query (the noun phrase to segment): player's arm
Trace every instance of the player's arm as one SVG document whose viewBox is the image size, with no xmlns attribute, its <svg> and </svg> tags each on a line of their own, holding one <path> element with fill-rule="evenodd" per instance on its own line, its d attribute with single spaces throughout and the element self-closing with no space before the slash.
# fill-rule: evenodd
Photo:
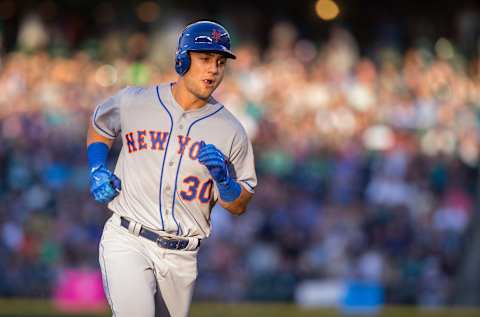
<svg viewBox="0 0 480 317">
<path fill-rule="evenodd" d="M 89 166 L 90 192 L 94 199 L 98 202 L 103 203 L 107 203 L 109 202 L 118 195 L 121 189 L 121 180 L 107 168 L 107 160 L 109 151 L 113 143 L 114 139 L 108 138 L 96 132 L 92 124 L 88 126 L 87 137 L 86 141 L 88 162 Z"/>
<path fill-rule="evenodd" d="M 102 203 L 107 203 L 114 199 L 119 193 L 121 189 L 121 181 L 108 169 L 107 160 L 110 149 L 116 137 L 120 135 L 121 127 L 121 107 L 126 104 L 128 93 L 128 88 L 125 88 L 100 103 L 95 109 L 88 127 L 86 144 L 89 168 L 90 184 L 90 192 L 96 201 Z"/>
<path fill-rule="evenodd" d="M 219 201 L 220 205 L 231 213 L 235 215 L 239 215 L 243 214 L 246 210 L 246 208 L 251 199 L 253 195 L 252 193 L 248 191 L 242 186 L 240 186 L 241 190 L 239 197 L 233 201 L 227 202 L 229 201 L 225 201 L 220 198 Z"/>
<path fill-rule="evenodd" d="M 233 214 L 238 215 L 244 213 L 249 202 L 253 194 L 248 191 L 242 186 L 231 176 L 229 163 L 225 156 L 212 144 L 205 144 L 202 140 L 198 158 L 199 162 L 205 166 L 209 171 L 212 177 L 215 182 L 219 192 L 219 204 Z"/>
<path fill-rule="evenodd" d="M 87 147 L 92 144 L 98 142 L 103 143 L 110 149 L 112 145 L 114 140 L 106 137 L 97 133 L 93 126 L 93 125 L 90 124 L 88 128 L 87 134 L 86 145 Z"/>
</svg>

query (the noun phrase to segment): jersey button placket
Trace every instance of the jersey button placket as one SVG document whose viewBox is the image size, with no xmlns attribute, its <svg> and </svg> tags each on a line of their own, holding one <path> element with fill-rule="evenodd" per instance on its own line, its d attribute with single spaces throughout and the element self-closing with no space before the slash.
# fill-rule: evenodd
<svg viewBox="0 0 480 317">
<path fill-rule="evenodd" d="M 178 129 L 180 134 L 181 133 L 184 132 L 185 125 L 186 115 L 184 112 L 180 117 Z"/>
<path fill-rule="evenodd" d="M 164 211 L 168 218 L 169 223 L 173 222 L 173 218 L 170 217 L 173 197 L 172 194 L 172 185 L 175 181 L 176 168 L 175 170 L 176 153 L 178 145 L 178 128 L 175 128 L 175 123 L 174 125 L 171 137 L 171 145 L 168 150 L 167 155 L 167 165 L 165 179 L 166 177 L 166 182 L 163 188 L 163 198 L 165 207 Z M 176 126 L 178 127 L 178 118 L 177 122 Z"/>
<path fill-rule="evenodd" d="M 171 182 L 167 182 L 164 187 L 163 190 L 163 194 L 164 200 L 166 203 L 165 213 L 168 215 L 170 215 L 171 210 L 172 196 L 172 189 Z"/>
</svg>

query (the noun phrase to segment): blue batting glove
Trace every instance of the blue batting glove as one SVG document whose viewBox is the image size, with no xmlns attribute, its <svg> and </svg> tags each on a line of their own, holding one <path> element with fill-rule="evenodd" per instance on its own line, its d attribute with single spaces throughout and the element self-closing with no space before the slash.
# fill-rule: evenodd
<svg viewBox="0 0 480 317">
<path fill-rule="evenodd" d="M 237 199 L 241 193 L 241 186 L 230 176 L 228 162 L 225 156 L 212 144 L 206 144 L 201 140 L 198 158 L 200 163 L 206 166 L 216 183 L 219 191 L 220 197 L 223 201 L 231 202 Z"/>
<path fill-rule="evenodd" d="M 230 177 L 229 174 L 227 161 L 224 155 L 212 144 L 206 144 L 201 140 L 199 153 L 198 157 L 198 161 L 205 166 L 206 166 L 215 181 L 219 183 L 223 183 Z"/>
<path fill-rule="evenodd" d="M 105 204 L 109 202 L 115 198 L 119 194 L 121 190 L 121 183 L 120 179 L 109 170 L 102 164 L 92 168 L 90 171 L 90 192 L 93 197 L 97 202 Z"/>
</svg>

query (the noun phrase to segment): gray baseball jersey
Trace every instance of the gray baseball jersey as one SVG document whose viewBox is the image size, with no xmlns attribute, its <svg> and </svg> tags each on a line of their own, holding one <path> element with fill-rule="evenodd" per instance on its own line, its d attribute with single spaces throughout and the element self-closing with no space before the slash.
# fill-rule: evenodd
<svg viewBox="0 0 480 317">
<path fill-rule="evenodd" d="M 210 215 L 212 208 L 218 199 L 218 190 L 207 169 L 197 159 L 201 141 L 215 145 L 231 162 L 235 179 L 247 190 L 253 193 L 257 182 L 254 165 L 252 146 L 246 132 L 236 118 L 222 105 L 213 98 L 201 109 L 185 112 L 172 96 L 171 83 L 147 88 L 127 87 L 97 106 L 92 117 L 92 123 L 98 133 L 108 138 L 113 139 L 121 135 L 123 144 L 114 173 L 122 180 L 122 191 L 108 206 L 116 214 L 130 218 L 148 227 L 176 235 L 202 239 L 209 236 L 211 229 Z"/>
</svg>

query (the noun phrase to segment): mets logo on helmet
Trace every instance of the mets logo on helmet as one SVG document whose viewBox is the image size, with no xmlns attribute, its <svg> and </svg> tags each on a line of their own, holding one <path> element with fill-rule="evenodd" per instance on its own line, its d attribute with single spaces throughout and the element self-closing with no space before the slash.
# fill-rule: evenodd
<svg viewBox="0 0 480 317">
<path fill-rule="evenodd" d="M 222 35 L 221 32 L 215 29 L 212 32 L 212 38 L 214 42 L 218 42 L 220 39 Z"/>
</svg>

